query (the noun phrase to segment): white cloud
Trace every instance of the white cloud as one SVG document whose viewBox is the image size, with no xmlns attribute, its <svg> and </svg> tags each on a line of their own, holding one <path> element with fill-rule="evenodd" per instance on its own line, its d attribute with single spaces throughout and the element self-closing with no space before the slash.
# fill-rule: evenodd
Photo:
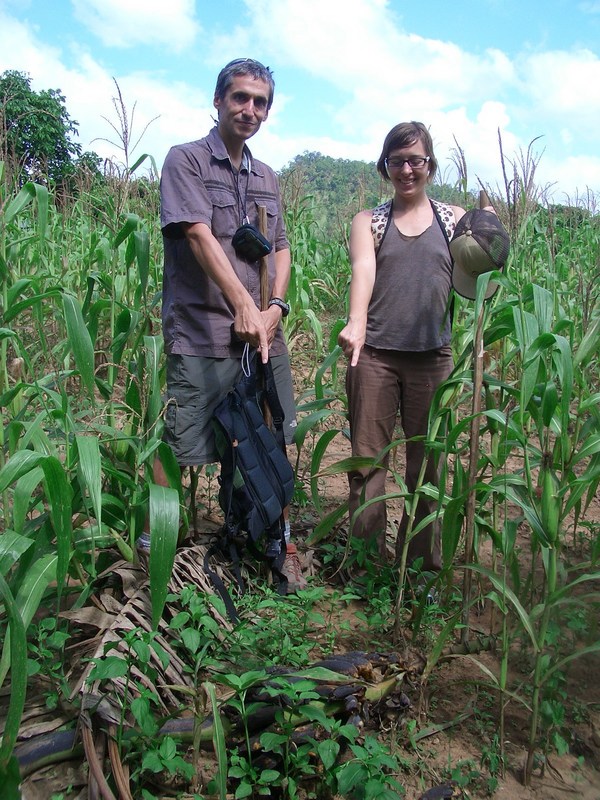
<svg viewBox="0 0 600 800">
<path fill-rule="evenodd" d="M 560 138 L 563 143 L 568 146 L 572 144 L 574 140 L 573 133 L 569 129 L 563 128 L 560 132 Z"/>
<path fill-rule="evenodd" d="M 596 205 L 600 199 L 598 188 L 600 184 L 600 157 L 594 156 L 581 155 L 566 158 L 555 161 L 552 156 L 542 158 L 536 173 L 537 182 L 541 185 L 553 183 L 551 195 L 553 201 L 567 204 L 580 202 L 586 206 L 594 206 L 594 194 Z"/>
<path fill-rule="evenodd" d="M 466 155 L 470 175 L 488 183 L 502 182 L 498 136 L 500 130 L 505 156 L 517 160 L 537 137 L 544 136 L 532 146 L 541 156 L 539 174 L 555 182 L 557 173 L 570 189 L 588 180 L 588 174 L 557 170 L 551 165 L 564 155 L 553 151 L 570 140 L 572 149 L 581 144 L 582 131 L 575 126 L 584 125 L 589 143 L 596 140 L 597 121 L 600 116 L 600 61 L 591 51 L 529 53 L 513 60 L 497 48 L 472 53 L 453 43 L 418 36 L 405 29 L 387 1 L 367 2 L 363 0 L 303 0 L 245 0 L 253 27 L 244 33 L 282 64 L 294 66 L 321 77 L 339 104 L 328 109 L 339 135 L 337 154 L 348 158 L 350 149 L 361 150 L 370 161 L 377 157 L 385 135 L 391 126 L 404 119 L 419 119 L 430 125 L 440 159 L 448 167 L 455 136 Z M 328 154 L 336 144 L 328 138 L 311 140 L 312 148 Z M 589 165 L 587 161 L 575 159 L 573 169 Z M 589 179 L 597 174 L 592 166 Z"/>
<path fill-rule="evenodd" d="M 292 0 L 245 0 L 252 26 L 244 32 L 280 64 L 296 66 L 322 78 L 323 82 L 332 87 L 332 98 L 345 97 L 344 103 L 328 108 L 339 137 L 317 136 L 296 141 L 288 159 L 305 150 L 316 150 L 328 155 L 373 161 L 378 157 L 384 136 L 393 125 L 405 119 L 419 119 L 430 125 L 445 173 L 453 170 L 448 160 L 456 138 L 466 152 L 472 174 L 494 177 L 498 172 L 498 128 L 503 130 L 511 123 L 504 103 L 487 101 L 518 82 L 514 66 L 505 54 L 494 48 L 474 56 L 451 43 L 428 39 L 404 31 L 385 0 L 367 3 L 360 0 L 306 0 L 302 4 Z M 514 135 L 505 134 L 510 143 L 519 142 Z M 269 153 L 277 153 L 279 149 L 269 146 Z M 318 113 L 313 106 L 306 113 Z"/>
<path fill-rule="evenodd" d="M 425 91 L 447 105 L 475 96 L 486 97 L 500 85 L 514 80 L 513 68 L 507 56 L 493 48 L 480 57 L 471 55 L 454 44 L 426 38 L 404 31 L 395 19 L 386 0 L 367 2 L 363 0 L 305 0 L 301 4 L 294 0 L 245 0 L 253 30 L 248 36 L 271 52 L 283 63 L 294 65 L 361 99 L 376 98 L 369 105 L 393 104 L 398 96 Z"/>
<path fill-rule="evenodd" d="M 189 47 L 200 32 L 200 28 L 195 18 L 195 0 L 129 0 L 72 0 L 75 17 L 107 46 L 125 48 L 140 44 L 158 44 L 168 46 L 175 52 L 179 52 Z"/>
<path fill-rule="evenodd" d="M 54 84 L 54 69 L 62 69 L 59 50 L 38 40 L 35 35 L 28 26 L 19 22 L 11 16 L 2 14 L 0 8 L 0 69 L 3 71 L 11 69 L 29 73 L 32 77 L 37 74 L 43 75 L 46 67 L 50 64 L 52 69 L 45 75 L 52 76 L 51 80 Z M 55 86 L 46 86 L 39 88 L 58 88 Z"/>
<path fill-rule="evenodd" d="M 76 140 L 84 150 L 94 150 L 103 158 L 112 158 L 121 163 L 124 157 L 122 150 L 101 139 L 109 139 L 118 144 L 118 137 L 104 117 L 118 127 L 118 121 L 113 103 L 117 93 L 112 75 L 83 48 L 75 52 L 77 69 L 69 69 L 64 65 L 61 51 L 44 44 L 30 27 L 0 13 L 0 72 L 13 69 L 30 74 L 34 91 L 57 87 L 65 97 L 67 110 L 71 118 L 79 123 L 79 135 Z M 146 151 L 155 157 L 160 167 L 169 147 L 176 142 L 198 138 L 211 127 L 212 97 L 186 83 L 169 81 L 145 74 L 132 72 L 124 75 L 115 75 L 122 93 L 129 118 L 135 104 L 131 141 L 132 147 L 149 122 L 149 126 L 130 162 Z"/>
<path fill-rule="evenodd" d="M 376 160 L 386 132 L 399 121 L 418 118 L 430 126 L 443 172 L 452 175 L 450 155 L 457 142 L 465 152 L 472 186 L 477 179 L 493 184 L 501 179 L 498 134 L 500 128 L 505 154 L 516 157 L 537 135 L 536 152 L 544 150 L 537 174 L 546 182 L 560 181 L 570 193 L 577 186 L 600 186 L 595 154 L 597 121 L 600 117 L 600 62 L 597 54 L 584 50 L 524 53 L 512 60 L 498 48 L 472 53 L 452 43 L 416 35 L 407 30 L 387 0 L 243 0 L 233 27 L 208 28 L 202 52 L 195 52 L 182 82 L 168 74 L 173 43 L 189 41 L 198 29 L 192 0 L 173 0 L 167 5 L 157 0 L 72 0 L 98 37 L 120 47 L 148 36 L 148 52 L 156 56 L 156 72 L 111 67 L 111 54 L 95 46 L 91 54 L 83 42 L 73 45 L 75 57 L 45 44 L 42 31 L 4 14 L 0 0 L 0 70 L 17 69 L 30 73 L 34 89 L 59 88 L 66 97 L 69 114 L 80 123 L 80 144 L 106 157 L 120 153 L 96 138 L 116 138 L 103 116 L 116 123 L 112 101 L 115 91 L 112 75 L 117 78 L 129 111 L 136 102 L 133 140 L 155 116 L 133 158 L 145 151 L 153 154 L 160 166 L 170 145 L 202 136 L 211 128 L 212 94 L 217 71 L 229 59 L 246 53 L 276 67 L 277 98 L 267 123 L 251 145 L 256 156 L 279 168 L 301 152 L 314 150 L 336 157 Z M 306 96 L 283 78 L 290 74 L 310 79 L 311 93 Z M 299 107 L 306 116 L 302 137 L 294 129 Z M 209 27 L 209 19 L 197 5 L 202 24 Z"/>
<path fill-rule="evenodd" d="M 586 120 L 595 120 L 595 128 L 600 117 L 600 58 L 588 50 L 570 51 L 552 51 L 533 55 L 526 60 L 523 67 L 523 79 L 525 83 L 525 90 L 537 110 L 562 117 L 566 114 L 573 115 L 575 126 Z M 593 136 L 597 140 L 597 133 L 594 129 Z"/>
</svg>

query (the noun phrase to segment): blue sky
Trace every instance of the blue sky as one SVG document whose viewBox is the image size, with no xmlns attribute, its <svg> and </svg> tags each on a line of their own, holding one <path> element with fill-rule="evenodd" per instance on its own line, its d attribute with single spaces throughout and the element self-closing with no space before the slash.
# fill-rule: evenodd
<svg viewBox="0 0 600 800">
<path fill-rule="evenodd" d="M 439 2 L 408 3 L 397 0 L 85 0 L 0 0 L 0 71 L 15 69 L 29 73 L 34 89 L 61 89 L 71 117 L 79 122 L 80 144 L 118 162 L 124 154 L 104 139 L 117 139 L 108 121 L 118 124 L 113 102 L 116 78 L 129 111 L 135 106 L 132 130 L 133 143 L 146 130 L 130 160 L 147 151 L 160 166 L 170 145 L 204 136 L 212 126 L 214 81 L 221 66 L 234 57 L 249 56 L 265 62 L 275 71 L 276 93 L 272 113 L 251 145 L 254 154 L 278 169 L 303 151 L 316 151 L 336 157 L 376 161 L 385 133 L 397 122 L 417 118 L 430 126 L 444 177 L 451 183 L 456 179 L 451 152 L 459 144 L 467 161 L 469 186 L 503 184 L 497 131 L 508 162 L 521 163 L 529 147 L 537 163 L 535 178 L 543 196 L 556 202 L 575 201 L 593 205 L 600 197 L 600 0 L 464 0 L 460 3 Z"/>
</svg>

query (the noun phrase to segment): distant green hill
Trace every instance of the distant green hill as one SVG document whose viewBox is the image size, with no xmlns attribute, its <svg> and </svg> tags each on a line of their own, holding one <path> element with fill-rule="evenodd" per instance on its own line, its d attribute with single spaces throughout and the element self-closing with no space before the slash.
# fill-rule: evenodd
<svg viewBox="0 0 600 800">
<path fill-rule="evenodd" d="M 327 238 L 345 238 L 345 232 L 355 214 L 362 209 L 373 207 L 391 196 L 390 185 L 381 178 L 376 169 L 375 162 L 333 158 L 317 152 L 305 152 L 291 160 L 279 173 L 284 202 L 288 210 L 297 209 L 301 203 L 309 203 L 312 215 L 321 235 Z M 447 184 L 432 184 L 428 193 L 432 198 L 464 206 L 464 198 L 457 189 Z"/>
</svg>

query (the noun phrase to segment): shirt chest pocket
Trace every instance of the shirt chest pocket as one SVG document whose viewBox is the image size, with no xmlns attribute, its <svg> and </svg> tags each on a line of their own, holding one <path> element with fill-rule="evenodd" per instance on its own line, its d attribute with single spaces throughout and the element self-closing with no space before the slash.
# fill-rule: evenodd
<svg viewBox="0 0 600 800">
<path fill-rule="evenodd" d="M 209 194 L 213 206 L 212 219 L 212 233 L 218 239 L 231 239 L 234 232 L 240 225 L 242 221 L 242 212 L 237 198 L 234 193 L 221 189 L 210 189 Z"/>
<path fill-rule="evenodd" d="M 254 198 L 249 205 L 249 211 L 250 221 L 259 228 L 260 212 L 260 207 L 263 207 L 266 211 L 267 230 L 266 237 L 273 246 L 276 236 L 279 213 L 278 204 L 270 198 Z"/>
</svg>

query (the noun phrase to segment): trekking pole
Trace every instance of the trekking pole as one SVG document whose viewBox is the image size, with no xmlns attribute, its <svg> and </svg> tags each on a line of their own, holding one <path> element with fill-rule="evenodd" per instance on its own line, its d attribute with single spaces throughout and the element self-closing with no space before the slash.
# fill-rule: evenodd
<svg viewBox="0 0 600 800">
<path fill-rule="evenodd" d="M 261 311 L 265 311 L 268 309 L 269 295 L 268 266 L 268 256 L 262 256 L 260 260 L 259 272 L 260 284 Z M 267 215 L 265 206 L 258 206 L 258 211 L 259 231 L 267 239 Z"/>
<path fill-rule="evenodd" d="M 475 555 L 474 540 L 474 528 L 476 497 L 475 486 L 476 481 L 479 449 L 480 429 L 481 395 L 483 379 L 483 329 L 485 302 L 482 302 L 479 311 L 473 348 L 473 388 L 471 429 L 470 435 L 469 476 L 469 492 L 467 498 L 465 524 L 465 563 L 467 567 L 472 563 Z M 465 572 L 463 587 L 462 631 L 461 636 L 462 643 L 466 644 L 469 639 L 470 611 L 472 591 L 472 572 L 467 568 Z M 486 192 L 481 190 L 479 203 L 481 210 L 491 204 Z"/>
<path fill-rule="evenodd" d="M 262 256 L 260 260 L 259 269 L 260 293 L 261 311 L 266 311 L 268 308 L 269 298 L 268 256 Z M 259 231 L 267 239 L 267 215 L 265 206 L 258 206 L 258 213 Z M 272 415 L 265 395 L 262 404 L 262 410 L 266 425 L 270 428 L 272 427 Z"/>
</svg>

